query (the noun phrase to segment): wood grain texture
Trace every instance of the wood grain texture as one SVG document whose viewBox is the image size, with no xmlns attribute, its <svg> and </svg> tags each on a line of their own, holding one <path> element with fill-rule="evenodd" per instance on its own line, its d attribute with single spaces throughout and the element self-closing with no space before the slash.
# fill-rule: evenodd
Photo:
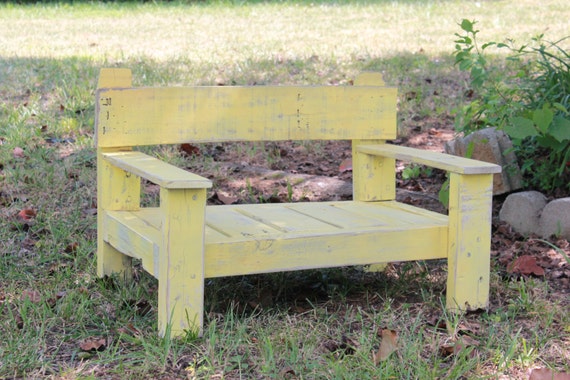
<svg viewBox="0 0 570 380">
<path fill-rule="evenodd" d="M 486 307 L 489 293 L 491 206 L 492 174 L 501 171 L 498 165 L 442 154 L 387 144 L 386 140 L 396 137 L 396 89 L 385 88 L 381 75 L 366 72 L 355 80 L 355 86 L 180 87 L 174 88 L 131 88 L 131 75 L 129 70 L 104 69 L 101 74 L 96 98 L 98 221 L 98 272 L 100 276 L 121 273 L 129 279 L 131 258 L 141 259 L 143 268 L 158 279 L 158 323 L 161 334 L 180 335 L 189 329 L 203 334 L 204 278 L 398 261 L 448 258 L 448 268 L 446 308 L 453 311 Z M 353 140 L 353 201 L 301 203 L 206 206 L 206 190 L 213 185 L 210 180 L 188 172 L 132 149 L 140 145 L 177 144 L 188 142 L 290 140 Z M 404 160 L 450 171 L 449 215 L 443 215 L 395 201 L 395 160 Z M 141 177 L 160 185 L 160 208 L 140 208 Z"/>
<path fill-rule="evenodd" d="M 449 218 L 448 273 L 446 302 L 448 310 L 474 310 L 487 308 L 488 302 L 490 274 L 490 254 L 492 190 L 492 174 L 472 175 L 468 176 L 454 173 L 450 176 Z"/>
<path fill-rule="evenodd" d="M 171 189 L 196 188 L 209 188 L 213 185 L 208 179 L 179 168 L 153 157 L 147 155 L 141 152 L 129 151 L 125 152 L 111 152 L 102 154 L 104 159 L 115 166 L 131 173 L 135 175 L 146 179 L 164 188 Z"/>
<path fill-rule="evenodd" d="M 502 168 L 498 165 L 481 161 L 436 152 L 388 144 L 380 145 L 360 145 L 357 150 L 359 152 L 371 155 L 375 155 L 422 164 L 432 167 L 451 172 L 462 174 L 476 174 L 499 173 Z"/>
<path fill-rule="evenodd" d="M 390 139 L 396 138 L 396 90 L 392 88 L 369 86 L 338 87 L 328 86 L 317 87 L 303 86 L 253 86 L 249 87 L 189 87 L 117 89 L 104 89 L 97 92 L 96 106 L 97 144 L 102 147 L 112 147 L 183 143 L 188 142 L 293 140 Z"/>
</svg>

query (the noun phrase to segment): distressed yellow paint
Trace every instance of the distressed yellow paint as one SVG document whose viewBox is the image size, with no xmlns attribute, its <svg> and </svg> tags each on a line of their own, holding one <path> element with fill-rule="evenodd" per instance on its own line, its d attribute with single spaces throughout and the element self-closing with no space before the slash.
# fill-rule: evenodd
<svg viewBox="0 0 570 380">
<path fill-rule="evenodd" d="M 395 159 L 386 156 L 367 154 L 361 151 L 362 144 L 375 144 L 372 146 L 381 146 L 386 144 L 381 140 L 374 141 L 366 140 L 353 140 L 352 144 L 353 183 L 353 200 L 370 201 L 391 200 L 395 199 L 396 192 L 395 169 Z"/>
<path fill-rule="evenodd" d="M 132 83 L 132 74 L 130 69 L 120 68 L 101 68 L 97 86 L 98 89 L 107 88 L 126 88 L 131 87 Z"/>
<path fill-rule="evenodd" d="M 142 177 L 160 186 L 168 189 L 201 188 L 210 188 L 212 185 L 211 181 L 205 178 L 168 164 L 158 159 L 139 152 L 127 151 L 129 152 L 117 152 L 103 153 L 103 157 L 113 165 L 135 175 Z"/>
<path fill-rule="evenodd" d="M 395 139 L 396 111 L 396 90 L 392 88 L 369 86 L 350 87 L 270 86 L 252 86 L 248 87 L 186 87 L 119 89 L 104 89 L 97 92 L 96 112 L 98 145 L 105 147 L 215 141 L 309 140 L 322 139 L 326 140 L 369 139 Z"/>
<path fill-rule="evenodd" d="M 449 244 L 448 253 L 447 308 L 451 310 L 470 310 L 487 307 L 489 290 L 490 260 L 491 215 L 492 197 L 492 174 L 483 174 L 467 176 L 451 173 L 450 178 L 449 211 Z"/>
<path fill-rule="evenodd" d="M 205 277 L 213 277 L 363 264 L 368 264 L 379 259 L 394 261 L 445 258 L 448 243 L 447 216 L 425 210 L 418 214 L 413 212 L 413 208 L 396 202 L 323 202 L 315 203 L 210 206 L 206 208 L 205 223 Z M 163 210 L 155 208 L 132 212 L 109 212 L 107 218 L 107 239 L 114 246 L 132 256 L 143 260 L 143 267 L 158 278 L 158 271 L 155 265 L 160 267 L 162 261 L 156 263 L 156 248 L 160 245 Z M 330 214 L 327 208 L 339 218 L 332 221 L 322 217 Z M 416 239 L 405 239 L 413 231 Z M 306 252 L 311 252 L 309 260 Z M 351 220 L 359 221 L 352 225 Z"/>
<path fill-rule="evenodd" d="M 490 163 L 465 158 L 431 151 L 427 151 L 406 147 L 388 144 L 382 145 L 361 145 L 357 147 L 358 152 L 371 155 L 378 155 L 384 157 L 417 163 L 447 171 L 462 174 L 479 174 L 498 173 L 502 170 L 500 166 Z"/>
<path fill-rule="evenodd" d="M 206 199 L 206 189 L 161 189 L 160 200 L 160 209 L 162 219 L 158 277 L 159 285 L 158 308 L 158 323 L 160 333 L 164 335 L 170 322 L 172 335 L 179 335 L 189 329 L 195 331 L 201 335 L 203 323 L 204 279 L 204 218 Z"/>
<path fill-rule="evenodd" d="M 387 144 L 386 140 L 396 137 L 396 91 L 383 86 L 382 76 L 372 73 L 361 74 L 352 87 L 321 86 L 251 87 L 131 88 L 130 70 L 107 69 L 102 72 L 96 97 L 96 119 L 98 163 L 98 272 L 101 276 L 119 272 L 129 276 L 130 257 L 140 259 L 144 268 L 159 281 L 158 323 L 161 334 L 179 335 L 188 329 L 203 333 L 204 278 L 408 260 L 448 259 L 447 306 L 450 310 L 486 307 L 489 282 L 490 217 L 492 174 L 501 170 L 497 165 Z M 209 180 L 133 150 L 134 146 L 193 141 L 282 140 L 352 139 L 354 200 L 341 202 L 206 206 L 206 190 L 212 185 Z M 395 201 L 395 163 L 397 159 L 421 163 L 451 172 L 449 217 Z M 160 185 L 160 208 L 140 208 L 140 178 Z"/>
<path fill-rule="evenodd" d="M 98 206 L 97 227 L 99 232 L 97 242 L 97 271 L 100 276 L 109 275 L 113 273 L 120 273 L 126 281 L 132 277 L 131 264 L 131 258 L 118 251 L 107 242 L 104 238 L 105 227 L 103 218 L 105 210 L 135 210 L 139 208 L 140 200 L 140 180 L 130 174 L 103 162 L 102 155 L 107 150 L 97 145 L 97 191 Z M 131 87 L 131 71 L 126 69 L 102 69 L 98 81 L 98 88 Z"/>
<path fill-rule="evenodd" d="M 355 86 L 385 86 L 385 83 L 383 79 L 382 74 L 375 72 L 362 72 L 355 78 L 354 83 Z"/>
</svg>

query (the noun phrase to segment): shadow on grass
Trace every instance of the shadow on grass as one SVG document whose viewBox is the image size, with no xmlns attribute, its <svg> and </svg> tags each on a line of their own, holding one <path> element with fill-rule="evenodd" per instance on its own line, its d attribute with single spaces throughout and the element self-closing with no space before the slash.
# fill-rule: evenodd
<svg viewBox="0 0 570 380">
<path fill-rule="evenodd" d="M 349 84 L 356 74 L 364 69 L 384 72 L 387 84 L 399 86 L 407 104 L 401 108 L 410 115 L 431 114 L 440 102 L 433 99 L 435 90 L 444 96 L 444 86 L 452 88 L 451 68 L 444 60 L 409 54 L 385 59 L 373 58 L 345 61 L 316 57 L 294 60 L 241 61 L 221 71 L 209 66 L 197 66 L 188 60 L 160 62 L 139 58 L 118 62 L 97 61 L 89 58 L 45 59 L 0 57 L 0 142 L 0 169 L 3 181 L 0 196 L 2 217 L 10 221 L 0 228 L 0 297 L 0 317 L 7 322 L 0 327 L 4 342 L 0 344 L 0 352 L 19 352 L 3 364 L 0 376 L 26 375 L 36 377 L 78 366 L 78 342 L 97 336 L 113 336 L 117 357 L 110 352 L 88 353 L 121 370 L 122 360 L 132 355 L 142 362 L 153 363 L 149 341 L 156 336 L 156 316 L 154 312 L 136 314 L 143 299 L 156 311 L 156 281 L 138 268 L 135 285 L 114 287 L 107 282 L 95 280 L 95 163 L 93 151 L 93 98 L 99 69 L 108 65 L 132 68 L 134 85 L 251 85 L 299 83 L 306 84 Z M 429 301 L 438 304 L 443 282 L 429 278 L 432 269 L 414 264 L 398 267 L 391 274 L 367 273 L 358 268 L 345 268 L 316 271 L 307 271 L 207 280 L 207 310 L 217 314 L 232 311 L 238 304 L 245 319 L 261 308 L 277 313 L 283 310 L 301 311 L 331 302 L 338 308 L 350 303 L 366 308 L 389 298 L 397 299 L 399 303 Z M 30 223 L 16 219 L 22 209 L 32 209 L 36 214 Z M 126 325 L 141 333 L 135 337 L 125 337 Z M 13 155 L 15 147 L 23 148 L 23 156 Z M 432 298 L 420 296 L 425 286 Z M 404 116 L 406 122 L 420 120 Z"/>
<path fill-rule="evenodd" d="M 0 77 L 5 78 L 0 84 L 0 98 L 4 104 L 0 110 L 0 137 L 7 148 L 0 154 L 11 189 L 11 194 L 26 193 L 26 198 L 4 197 L 15 202 L 5 201 L 8 208 L 25 207 L 25 203 L 38 204 L 40 197 L 57 205 L 58 189 L 45 194 L 31 192 L 29 185 L 13 177 L 41 178 L 45 167 L 45 162 L 32 162 L 51 160 L 63 170 L 82 172 L 94 179 L 93 143 L 93 100 L 99 68 L 112 66 L 132 68 L 135 85 L 246 85 L 303 83 L 308 84 L 349 84 L 358 72 L 368 70 L 383 72 L 387 83 L 399 87 L 402 99 L 400 110 L 405 128 L 412 128 L 424 118 L 436 118 L 449 122 L 448 100 L 457 95 L 461 87 L 453 75 L 454 69 L 449 58 L 433 58 L 420 54 L 405 54 L 387 58 L 372 58 L 345 63 L 313 56 L 303 60 L 273 60 L 237 62 L 221 74 L 208 66 L 195 66 L 192 62 L 184 60 L 161 62 L 139 58 L 121 62 L 102 62 L 87 58 L 47 59 L 39 58 L 0 58 Z M 251 277 L 243 280 L 230 279 L 210 281 L 212 287 L 210 307 L 216 309 L 216 303 L 227 306 L 237 300 L 246 306 L 267 301 L 294 304 L 303 298 L 317 303 L 328 299 L 332 293 L 350 294 L 363 291 L 367 283 L 377 290 L 388 279 L 383 275 L 364 274 L 358 271 L 327 270 Z M 14 147 L 24 147 L 28 158 L 27 165 L 11 156 Z M 80 217 L 88 224 L 94 221 L 94 215 L 84 212 Z M 64 162 L 61 158 L 61 151 L 67 149 L 74 153 Z M 64 247 L 72 242 L 55 240 L 49 243 Z M 94 273 L 94 268 L 77 268 L 81 272 Z M 49 275 L 36 267 L 38 278 Z M 72 142 L 67 144 L 45 144 L 46 141 Z M 51 148 L 48 153 L 36 154 L 32 152 Z M 94 205 L 86 201 L 85 209 L 92 209 Z M 20 164 L 20 173 L 11 170 Z M 7 247 L 6 252 L 15 251 L 15 247 Z M 95 183 L 89 183 L 92 193 Z M 35 191 L 42 185 L 38 180 Z M 56 208 L 49 212 L 60 212 Z"/>
</svg>

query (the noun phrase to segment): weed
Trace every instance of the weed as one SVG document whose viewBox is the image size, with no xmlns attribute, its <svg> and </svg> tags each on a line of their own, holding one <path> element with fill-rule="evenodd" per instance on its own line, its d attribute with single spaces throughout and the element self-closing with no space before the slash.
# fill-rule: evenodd
<svg viewBox="0 0 570 380">
<path fill-rule="evenodd" d="M 532 45 L 515 46 L 511 39 L 508 43 L 487 42 L 479 47 L 478 36 L 479 30 L 475 29 L 475 22 L 464 19 L 460 25 L 464 34 L 457 34 L 455 53 L 456 63 L 461 70 L 469 71 L 473 91 L 478 91 L 481 95 L 458 111 L 458 126 L 460 130 L 468 133 L 477 129 L 495 126 L 504 130 L 513 140 L 514 150 L 521 162 L 521 170 L 526 176 L 529 186 L 535 187 L 547 192 L 568 188 L 570 152 L 570 52 L 564 49 L 564 43 L 570 36 L 551 42 L 545 41 L 543 34 L 532 39 Z M 492 46 L 509 50 L 507 70 L 497 68 L 490 63 L 485 52 Z"/>
<path fill-rule="evenodd" d="M 429 177 L 433 174 L 433 170 L 432 168 L 423 166 L 423 165 L 412 164 L 405 167 L 402 172 L 402 177 L 404 180 L 415 179 L 419 178 L 421 176 Z"/>
</svg>

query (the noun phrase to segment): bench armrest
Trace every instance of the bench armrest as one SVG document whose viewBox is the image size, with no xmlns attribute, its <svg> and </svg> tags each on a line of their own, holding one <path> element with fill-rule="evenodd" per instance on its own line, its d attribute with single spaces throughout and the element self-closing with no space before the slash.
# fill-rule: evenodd
<svg viewBox="0 0 570 380">
<path fill-rule="evenodd" d="M 356 150 L 362 153 L 418 163 L 450 172 L 460 174 L 489 174 L 500 173 L 502 168 L 498 165 L 481 161 L 435 152 L 400 146 L 389 144 L 381 144 L 379 145 L 359 145 Z"/>
<path fill-rule="evenodd" d="M 148 180 L 164 188 L 171 189 L 185 189 L 190 188 L 195 189 L 208 188 L 212 187 L 212 182 L 208 179 L 184 170 L 153 157 L 147 155 L 141 152 L 132 151 L 126 152 L 116 152 L 102 153 L 102 157 L 113 165 L 126 171 Z"/>
</svg>

